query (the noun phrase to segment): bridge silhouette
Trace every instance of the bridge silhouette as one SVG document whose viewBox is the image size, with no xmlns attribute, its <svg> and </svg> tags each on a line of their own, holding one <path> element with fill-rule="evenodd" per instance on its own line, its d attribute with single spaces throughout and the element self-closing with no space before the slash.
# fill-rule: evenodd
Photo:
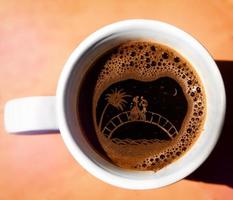
<svg viewBox="0 0 233 200">
<path fill-rule="evenodd" d="M 136 122 L 142 122 L 154 125 L 158 127 L 164 131 L 170 139 L 174 138 L 178 133 L 178 132 L 174 125 L 167 119 L 161 115 L 160 114 L 148 111 L 145 114 L 145 119 L 138 119 L 134 120 L 130 119 L 130 111 L 125 111 L 127 112 L 123 112 L 115 116 L 107 122 L 102 131 L 103 134 L 109 139 L 111 139 L 113 134 L 114 134 L 115 130 L 124 125 L 129 123 Z"/>
</svg>

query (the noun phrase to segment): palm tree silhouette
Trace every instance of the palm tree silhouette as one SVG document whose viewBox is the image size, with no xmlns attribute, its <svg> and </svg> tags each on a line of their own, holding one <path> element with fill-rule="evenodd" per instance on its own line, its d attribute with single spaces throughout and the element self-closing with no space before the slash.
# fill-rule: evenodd
<svg viewBox="0 0 233 200">
<path fill-rule="evenodd" d="M 124 91 L 123 93 L 123 89 L 120 89 L 118 92 L 117 88 L 114 90 L 110 90 L 113 92 L 111 93 L 106 95 L 106 98 L 105 98 L 107 101 L 108 102 L 104 108 L 101 115 L 99 125 L 99 129 L 101 130 L 103 118 L 106 111 L 109 106 L 110 105 L 111 105 L 118 109 L 123 111 L 123 109 L 125 105 L 126 102 L 127 104 L 127 101 L 123 98 L 129 97 L 132 95 L 127 95 Z"/>
</svg>

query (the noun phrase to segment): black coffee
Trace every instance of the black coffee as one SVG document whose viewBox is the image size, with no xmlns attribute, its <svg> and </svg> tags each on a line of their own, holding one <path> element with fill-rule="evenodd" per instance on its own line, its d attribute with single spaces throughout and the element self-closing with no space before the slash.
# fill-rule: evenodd
<svg viewBox="0 0 233 200">
<path fill-rule="evenodd" d="M 78 96 L 78 109 L 77 114 L 84 132 L 88 140 L 95 149 L 104 157 L 120 167 L 128 169 L 145 170 L 158 170 L 182 156 L 191 146 L 202 131 L 202 128 L 205 117 L 206 107 L 206 102 L 204 90 L 201 82 L 196 72 L 190 63 L 174 50 L 168 47 L 157 43 L 146 41 L 130 41 L 122 44 L 103 55 L 93 64 L 85 75 Z"/>
</svg>

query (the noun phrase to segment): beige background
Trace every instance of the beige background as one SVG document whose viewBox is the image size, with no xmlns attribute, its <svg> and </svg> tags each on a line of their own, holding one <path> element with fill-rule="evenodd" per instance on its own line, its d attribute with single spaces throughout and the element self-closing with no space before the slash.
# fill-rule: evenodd
<svg viewBox="0 0 233 200">
<path fill-rule="evenodd" d="M 176 0 L 159 0 L 153 1 L 146 0 L 90 1 L 71 1 L 67 0 L 61 1 L 8 1 L 0 0 L 0 107 L 1 111 L 0 118 L 0 199 L 22 199 L 26 200 L 57 199 L 123 199 L 187 199 L 191 200 L 214 199 L 220 199 L 229 200 L 233 198 L 233 189 L 224 185 L 213 184 L 184 180 L 172 185 L 158 190 L 132 191 L 121 189 L 108 185 L 88 174 L 69 154 L 59 134 L 28 136 L 7 135 L 3 128 L 3 110 L 5 102 L 10 99 L 18 97 L 37 95 L 54 95 L 59 75 L 66 60 L 71 52 L 84 38 L 97 29 L 105 25 L 119 20 L 133 18 L 145 18 L 161 20 L 175 25 L 196 37 L 209 51 L 215 59 L 233 60 L 233 0 L 212 0 L 207 1 L 201 0 L 180 1 Z"/>
</svg>

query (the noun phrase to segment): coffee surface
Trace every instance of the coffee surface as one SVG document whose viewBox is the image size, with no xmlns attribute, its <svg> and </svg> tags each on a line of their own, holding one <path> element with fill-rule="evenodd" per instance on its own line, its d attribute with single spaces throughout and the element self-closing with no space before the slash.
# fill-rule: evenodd
<svg viewBox="0 0 233 200">
<path fill-rule="evenodd" d="M 89 141 L 97 150 L 101 155 L 120 167 L 128 169 L 145 170 L 158 170 L 179 158 L 188 150 L 202 131 L 202 128 L 205 117 L 206 106 L 204 89 L 198 76 L 191 64 L 176 51 L 166 46 L 154 42 L 146 41 L 128 41 L 114 48 L 102 56 L 97 60 L 86 74 L 79 93 L 78 100 L 78 113 L 81 124 L 86 135 Z"/>
</svg>

